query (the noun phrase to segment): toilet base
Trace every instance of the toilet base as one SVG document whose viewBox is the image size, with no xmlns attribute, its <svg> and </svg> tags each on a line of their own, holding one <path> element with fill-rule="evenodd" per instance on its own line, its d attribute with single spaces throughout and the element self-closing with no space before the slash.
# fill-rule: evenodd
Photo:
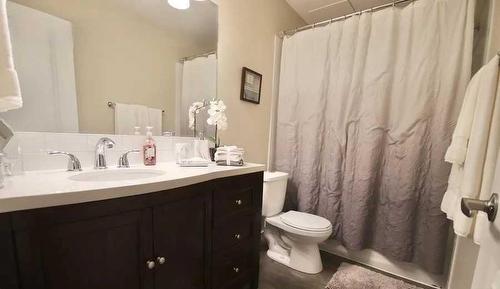
<svg viewBox="0 0 500 289">
<path fill-rule="evenodd" d="M 269 248 L 266 255 L 273 260 L 279 263 L 301 272 L 311 274 L 315 274 L 320 273 L 323 269 L 321 258 L 318 245 L 315 243 L 302 242 L 301 238 L 296 239 L 294 235 L 288 234 L 281 235 L 281 232 L 277 229 L 271 226 L 267 226 L 264 235 L 268 242 Z"/>
<path fill-rule="evenodd" d="M 286 255 L 280 254 L 280 253 L 269 250 L 266 253 L 269 258 L 281 264 L 288 266 L 290 265 L 290 257 Z"/>
<path fill-rule="evenodd" d="M 268 257 L 277 262 L 298 271 L 309 274 L 317 274 L 322 272 L 323 268 L 319 251 L 319 249 L 316 245 L 317 254 L 311 254 L 311 249 L 315 252 L 315 248 L 308 248 L 306 251 L 310 253 L 305 254 L 301 251 L 294 250 L 292 249 L 290 256 L 269 250 L 266 253 Z"/>
</svg>

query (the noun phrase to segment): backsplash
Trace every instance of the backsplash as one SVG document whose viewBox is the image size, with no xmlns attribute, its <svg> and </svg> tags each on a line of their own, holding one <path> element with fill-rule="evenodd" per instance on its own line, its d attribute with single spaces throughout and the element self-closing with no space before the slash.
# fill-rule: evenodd
<svg viewBox="0 0 500 289">
<path fill-rule="evenodd" d="M 24 132 L 16 132 L 4 150 L 8 161 L 12 163 L 13 167 L 13 173 L 18 174 L 24 171 L 63 169 L 67 167 L 67 157 L 59 155 L 48 155 L 47 152 L 55 150 L 68 152 L 74 154 L 80 161 L 83 168 L 90 168 L 94 166 L 94 152 L 97 141 L 102 137 L 109 137 L 116 143 L 115 147 L 106 151 L 107 164 L 111 167 L 116 166 L 120 155 L 131 149 L 142 149 L 146 136 L 124 135 L 88 134 L 66 133 Z M 193 139 L 189 137 L 174 137 L 154 136 L 157 147 L 157 162 L 175 161 L 175 143 L 192 143 Z M 129 155 L 129 161 L 131 165 L 142 163 L 142 153 L 133 153 Z"/>
</svg>

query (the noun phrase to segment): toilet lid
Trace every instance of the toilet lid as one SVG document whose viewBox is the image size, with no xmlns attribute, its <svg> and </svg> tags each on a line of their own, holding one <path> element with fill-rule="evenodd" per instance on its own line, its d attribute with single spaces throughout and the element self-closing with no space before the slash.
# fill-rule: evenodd
<svg viewBox="0 0 500 289">
<path fill-rule="evenodd" d="M 311 231 L 324 231 L 330 229 L 331 225 L 330 221 L 322 217 L 306 213 L 294 211 L 288 211 L 288 212 L 281 214 L 280 218 L 282 222 L 288 225 L 299 229 Z"/>
</svg>

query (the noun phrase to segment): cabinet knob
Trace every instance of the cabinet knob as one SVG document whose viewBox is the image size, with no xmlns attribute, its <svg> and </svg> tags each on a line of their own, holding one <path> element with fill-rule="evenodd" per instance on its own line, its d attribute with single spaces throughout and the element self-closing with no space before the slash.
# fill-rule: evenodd
<svg viewBox="0 0 500 289">
<path fill-rule="evenodd" d="M 235 234 L 234 237 L 235 239 L 239 240 L 241 237 L 241 235 L 239 234 Z"/>
<path fill-rule="evenodd" d="M 162 265 L 166 262 L 166 258 L 164 257 L 157 257 L 157 262 L 161 265 Z"/>
<path fill-rule="evenodd" d="M 148 261 L 146 262 L 147 268 L 151 270 L 155 268 L 156 263 L 153 261 Z"/>
<path fill-rule="evenodd" d="M 242 203 L 242 200 L 239 199 L 235 201 L 236 205 L 242 205 L 243 201 Z"/>
<path fill-rule="evenodd" d="M 241 270 L 237 267 L 233 267 L 233 271 L 236 273 L 237 273 Z"/>
</svg>

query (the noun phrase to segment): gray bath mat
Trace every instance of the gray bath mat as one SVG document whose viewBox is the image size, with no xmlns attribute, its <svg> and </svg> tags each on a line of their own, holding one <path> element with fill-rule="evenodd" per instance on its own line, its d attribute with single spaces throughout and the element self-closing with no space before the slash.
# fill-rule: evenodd
<svg viewBox="0 0 500 289">
<path fill-rule="evenodd" d="M 346 263 L 342 263 L 327 285 L 326 289 L 421 289 L 415 286 L 382 274 L 370 270 L 359 266 Z"/>
</svg>

